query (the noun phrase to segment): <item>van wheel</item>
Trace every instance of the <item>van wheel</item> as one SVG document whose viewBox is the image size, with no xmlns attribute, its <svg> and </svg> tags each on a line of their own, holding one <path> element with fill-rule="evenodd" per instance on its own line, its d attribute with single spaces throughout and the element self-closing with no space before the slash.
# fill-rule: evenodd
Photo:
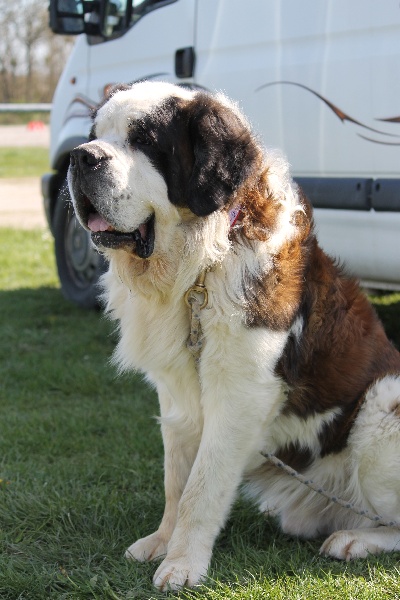
<svg viewBox="0 0 400 600">
<path fill-rule="evenodd" d="M 63 297 L 84 308 L 97 308 L 99 304 L 98 300 L 99 290 L 96 284 L 100 276 L 105 270 L 106 265 L 104 259 L 92 246 L 89 233 L 81 227 L 75 215 L 66 182 L 61 188 L 57 198 L 53 222 L 53 229 L 55 241 L 55 251 L 56 261 Z"/>
</svg>

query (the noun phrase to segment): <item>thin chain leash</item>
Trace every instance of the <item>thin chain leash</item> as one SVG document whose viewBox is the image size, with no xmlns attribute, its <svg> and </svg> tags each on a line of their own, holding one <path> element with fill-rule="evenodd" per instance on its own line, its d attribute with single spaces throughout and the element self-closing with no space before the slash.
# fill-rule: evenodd
<svg viewBox="0 0 400 600">
<path fill-rule="evenodd" d="M 262 455 L 276 466 L 295 479 L 315 492 L 325 497 L 331 502 L 351 511 L 358 515 L 366 518 L 374 522 L 378 525 L 397 528 L 400 528 L 400 523 L 393 521 L 389 521 L 377 514 L 371 512 L 366 509 L 361 509 L 357 507 L 352 503 L 345 500 L 330 493 L 311 479 L 305 477 L 271 453 L 261 452 Z"/>
</svg>

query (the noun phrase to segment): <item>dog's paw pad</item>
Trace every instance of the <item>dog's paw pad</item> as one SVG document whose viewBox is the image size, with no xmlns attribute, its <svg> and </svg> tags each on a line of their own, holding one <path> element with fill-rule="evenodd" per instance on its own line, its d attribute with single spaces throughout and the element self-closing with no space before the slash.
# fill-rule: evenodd
<svg viewBox="0 0 400 600">
<path fill-rule="evenodd" d="M 207 568 L 203 568 L 195 567 L 187 561 L 172 561 L 165 559 L 155 574 L 153 581 L 155 587 L 162 591 L 175 591 L 180 589 L 185 586 L 192 587 L 199 584 L 205 579 Z"/>
<path fill-rule="evenodd" d="M 353 530 L 345 531 L 346 530 L 333 533 L 324 543 L 319 552 L 324 555 L 329 556 L 336 559 L 349 561 L 353 559 L 365 558 L 370 554 L 375 554 L 378 550 L 377 546 L 367 540 L 362 531 Z"/>
<path fill-rule="evenodd" d="M 137 560 L 141 562 L 146 561 L 156 560 L 165 556 L 167 551 L 167 543 L 163 537 L 157 532 L 156 532 L 142 539 L 140 539 L 130 546 L 126 552 L 125 557 L 132 560 Z"/>
</svg>

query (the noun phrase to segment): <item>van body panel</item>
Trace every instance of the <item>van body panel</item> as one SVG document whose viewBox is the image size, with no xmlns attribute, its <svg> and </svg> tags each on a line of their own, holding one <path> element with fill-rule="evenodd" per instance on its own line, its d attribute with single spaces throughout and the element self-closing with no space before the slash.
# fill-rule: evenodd
<svg viewBox="0 0 400 600">
<path fill-rule="evenodd" d="M 60 160 L 60 148 L 66 147 L 66 139 L 87 136 L 90 126 L 90 110 L 94 103 L 88 96 L 89 68 L 89 46 L 86 35 L 79 35 L 57 85 L 53 100 L 50 124 L 50 163 L 53 168 L 58 168 Z"/>
<path fill-rule="evenodd" d="M 106 85 L 148 78 L 199 86 L 211 91 L 222 91 L 238 103 L 266 147 L 278 149 L 288 157 L 293 174 L 316 207 L 315 216 L 321 244 L 329 253 L 342 259 L 357 276 L 380 287 L 400 287 L 399 243 L 400 221 L 400 78 L 398 74 L 400 55 L 400 7 L 396 0 L 379 3 L 374 0 L 267 0 L 254 0 L 245 4 L 240 0 L 177 0 L 157 4 L 121 36 L 105 41 L 80 35 L 59 82 L 54 98 L 51 122 L 51 159 L 53 167 L 58 168 L 72 141 L 89 136 L 91 109 L 102 99 Z M 178 77 L 175 68 L 176 51 L 179 55 L 194 58 L 194 77 Z M 141 6 L 140 0 L 134 0 L 134 6 Z"/>
<path fill-rule="evenodd" d="M 89 95 L 93 98 L 101 99 L 105 85 L 124 82 L 128 83 L 141 79 L 157 79 L 173 82 L 178 82 L 175 73 L 175 52 L 181 48 L 194 46 L 195 30 L 195 0 L 180 0 L 155 9 L 141 17 L 135 25 L 123 36 L 101 44 L 95 44 L 90 47 L 89 54 L 90 69 L 89 78 Z"/>
<path fill-rule="evenodd" d="M 281 148 L 290 161 L 294 175 L 328 177 L 391 177 L 399 175 L 400 123 L 396 121 L 381 121 L 399 116 L 400 79 L 397 75 L 400 52 L 400 9 L 398 3 L 391 1 L 383 4 L 362 0 L 338 0 L 334 1 L 296 0 L 254 0 L 243 9 L 243 2 L 236 0 L 225 2 L 199 1 L 196 47 L 197 57 L 196 82 L 210 89 L 219 89 L 238 100 L 267 147 Z"/>
</svg>

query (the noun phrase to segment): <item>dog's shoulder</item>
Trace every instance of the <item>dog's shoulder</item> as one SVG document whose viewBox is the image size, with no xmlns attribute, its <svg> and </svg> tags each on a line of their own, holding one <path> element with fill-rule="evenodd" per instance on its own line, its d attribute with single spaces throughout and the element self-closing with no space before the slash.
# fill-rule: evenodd
<svg viewBox="0 0 400 600">
<path fill-rule="evenodd" d="M 391 373 L 400 373 L 400 354 L 388 340 L 381 322 L 357 280 L 348 274 L 340 264 L 322 250 L 315 235 L 312 207 L 302 192 L 291 179 L 282 160 L 267 164 L 256 186 L 242 191 L 240 201 L 243 208 L 242 225 L 230 235 L 237 249 L 234 254 L 242 281 L 244 326 L 250 329 L 263 329 L 267 332 L 287 332 L 286 342 L 280 355 L 276 357 L 275 373 L 288 389 L 281 414 L 304 422 L 328 414 L 328 421 L 319 431 L 319 443 L 322 454 L 340 450 L 346 445 L 349 432 L 369 387 L 376 381 Z M 293 456 L 299 450 L 293 447 Z"/>
</svg>

